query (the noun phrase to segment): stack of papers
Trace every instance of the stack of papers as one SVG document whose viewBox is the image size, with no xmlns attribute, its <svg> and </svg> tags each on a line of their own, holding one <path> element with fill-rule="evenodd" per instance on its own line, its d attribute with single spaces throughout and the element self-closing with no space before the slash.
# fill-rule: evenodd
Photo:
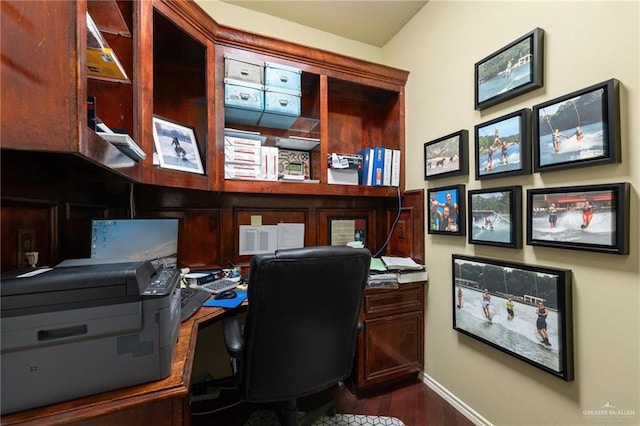
<svg viewBox="0 0 640 426">
<path fill-rule="evenodd" d="M 388 270 L 423 270 L 425 269 L 424 265 L 419 264 L 409 257 L 382 256 L 381 259 L 384 264 Z"/>
</svg>

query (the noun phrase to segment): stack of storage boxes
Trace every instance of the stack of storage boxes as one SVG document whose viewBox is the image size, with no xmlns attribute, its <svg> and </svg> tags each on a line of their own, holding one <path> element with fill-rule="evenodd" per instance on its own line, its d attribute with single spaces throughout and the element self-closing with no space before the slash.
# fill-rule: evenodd
<svg viewBox="0 0 640 426">
<path fill-rule="evenodd" d="M 278 64 L 267 62 L 265 64 L 265 99 L 264 112 L 259 121 L 260 126 L 283 129 L 287 129 L 291 127 L 300 115 L 301 111 L 301 70 L 299 69 Z"/>
<path fill-rule="evenodd" d="M 231 132 L 225 132 L 224 142 L 225 164 L 225 179 L 237 179 L 278 181 L 278 148 L 274 147 L 262 146 L 262 142 L 267 138 L 261 136 L 253 137 L 240 137 Z"/>
<path fill-rule="evenodd" d="M 282 129 L 289 129 L 301 114 L 301 70 L 296 68 L 269 62 L 264 63 L 242 57 L 225 54 L 225 120 L 229 123 L 252 125 Z"/>
<path fill-rule="evenodd" d="M 249 59 L 225 55 L 225 77 L 224 81 L 225 91 L 225 121 L 233 123 L 251 125 L 257 125 L 264 110 L 264 88 L 263 84 L 264 72 L 264 66 L 262 62 L 253 61 Z"/>
</svg>

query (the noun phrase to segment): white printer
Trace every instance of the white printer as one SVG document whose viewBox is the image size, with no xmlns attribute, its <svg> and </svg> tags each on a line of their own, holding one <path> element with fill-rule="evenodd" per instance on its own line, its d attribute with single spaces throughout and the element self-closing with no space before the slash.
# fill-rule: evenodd
<svg viewBox="0 0 640 426">
<path fill-rule="evenodd" d="M 170 373 L 180 325 L 180 270 L 156 269 L 149 261 L 117 263 L 66 262 L 54 268 L 30 271 L 26 274 L 3 274 L 0 284 L 1 338 L 0 362 L 1 366 L 1 414 L 11 413 L 137 384 L 166 378 Z"/>
</svg>

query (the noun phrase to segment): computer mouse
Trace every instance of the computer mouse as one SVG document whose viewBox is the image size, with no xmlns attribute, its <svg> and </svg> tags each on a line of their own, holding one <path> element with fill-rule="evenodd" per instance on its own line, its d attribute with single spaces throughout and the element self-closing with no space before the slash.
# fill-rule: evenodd
<svg viewBox="0 0 640 426">
<path fill-rule="evenodd" d="M 228 290 L 220 293 L 214 296 L 214 299 L 218 300 L 223 299 L 231 299 L 236 297 L 237 295 L 237 293 L 236 292 L 232 290 Z"/>
</svg>

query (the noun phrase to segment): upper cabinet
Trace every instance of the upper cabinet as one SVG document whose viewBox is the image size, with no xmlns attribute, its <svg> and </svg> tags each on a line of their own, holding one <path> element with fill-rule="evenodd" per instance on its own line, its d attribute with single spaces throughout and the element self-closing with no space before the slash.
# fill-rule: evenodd
<svg viewBox="0 0 640 426">
<path fill-rule="evenodd" d="M 135 2 L 108 1 L 47 2 L 1 1 L 1 36 L 2 64 L 0 72 L 2 88 L 2 148 L 36 151 L 75 153 L 128 178 L 138 179 L 142 176 L 139 164 L 100 136 L 90 127 L 89 114 L 95 114 L 110 128 L 126 133 L 134 140 L 140 137 L 136 120 L 139 109 L 136 94 L 139 83 L 135 68 L 137 34 L 135 29 L 138 6 Z M 96 75 L 108 75 L 109 70 L 101 69 L 88 58 L 88 47 L 106 64 L 117 57 L 121 69 L 126 75 L 127 79 L 96 77 L 88 73 L 90 65 Z M 97 41 L 88 30 L 88 16 L 100 18 L 95 21 L 102 39 Z"/>
<path fill-rule="evenodd" d="M 382 147 L 404 153 L 404 90 L 408 72 L 288 42 L 220 26 L 194 2 L 157 0 L 127 1 L 27 2 L 2 1 L 2 148 L 77 154 L 133 181 L 157 185 L 224 192 L 305 194 L 314 195 L 396 196 L 396 187 L 335 184 L 329 177 L 329 154 L 355 154 L 365 148 Z M 225 145 L 225 136 L 235 132 L 258 135 L 257 147 L 241 152 L 243 161 L 261 160 L 267 155 L 277 171 L 268 178 L 235 174 L 228 167 L 237 152 Z M 133 160 L 109 142 L 92 120 L 94 114 L 108 130 L 127 135 L 147 157 Z M 102 59 L 115 67 L 115 78 L 106 70 L 96 72 L 94 61 Z M 290 175 L 288 182 L 276 180 L 283 172 Z M 399 187 L 404 189 L 404 170 L 400 171 Z M 109 49 L 96 54 L 95 45 Z M 302 183 L 295 175 L 307 176 Z M 241 109 L 232 108 L 235 101 Z"/>
</svg>

